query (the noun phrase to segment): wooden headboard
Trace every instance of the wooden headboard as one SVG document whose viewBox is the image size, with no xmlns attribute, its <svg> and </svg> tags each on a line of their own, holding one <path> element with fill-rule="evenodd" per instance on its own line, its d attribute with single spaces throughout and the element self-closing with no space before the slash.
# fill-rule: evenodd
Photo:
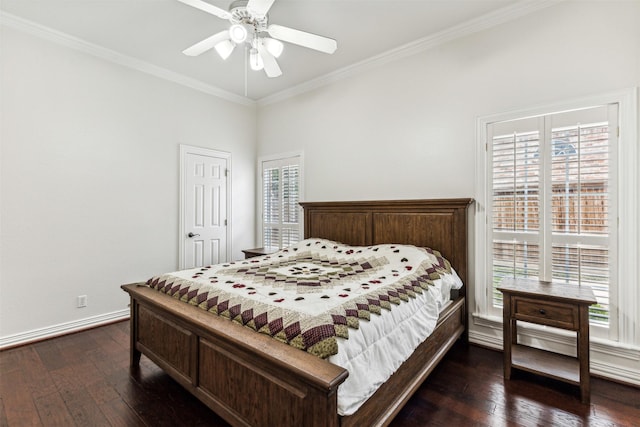
<svg viewBox="0 0 640 427">
<path fill-rule="evenodd" d="M 304 238 L 317 237 L 352 245 L 365 246 L 388 243 L 407 244 L 435 249 L 441 252 L 443 256 L 449 260 L 465 284 L 467 273 L 467 208 L 474 200 L 469 198 L 462 199 L 442 199 L 330 202 L 301 202 L 304 212 Z"/>
</svg>

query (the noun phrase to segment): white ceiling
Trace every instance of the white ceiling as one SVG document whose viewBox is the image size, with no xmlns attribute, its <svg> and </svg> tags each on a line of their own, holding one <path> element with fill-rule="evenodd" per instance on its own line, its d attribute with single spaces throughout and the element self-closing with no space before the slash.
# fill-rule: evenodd
<svg viewBox="0 0 640 427">
<path fill-rule="evenodd" d="M 262 72 L 248 71 L 247 81 L 248 99 L 259 100 L 357 64 L 407 44 L 443 33 L 450 29 L 518 6 L 519 0 L 276 0 L 269 14 L 269 23 L 274 23 L 337 39 L 338 48 L 333 56 L 285 43 L 285 51 L 278 60 L 284 75 L 270 79 Z M 0 7 L 5 18 L 20 18 L 175 73 L 236 97 L 243 97 L 245 93 L 245 79 L 244 56 L 238 48 L 225 62 L 212 50 L 197 57 L 186 57 L 181 51 L 197 42 L 228 27 L 228 22 L 175 0 L 1 0 Z M 226 10 L 232 0 L 205 0 Z"/>
</svg>

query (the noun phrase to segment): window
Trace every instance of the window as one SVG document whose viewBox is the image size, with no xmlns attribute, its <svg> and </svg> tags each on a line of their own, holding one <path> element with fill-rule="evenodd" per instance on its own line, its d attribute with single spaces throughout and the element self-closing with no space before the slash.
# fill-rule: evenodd
<svg viewBox="0 0 640 427">
<path fill-rule="evenodd" d="M 568 284 L 587 285 L 593 289 L 598 303 L 590 308 L 590 322 L 603 327 L 609 327 L 611 305 L 610 299 L 617 269 L 615 254 L 617 232 L 615 199 L 617 184 L 615 161 L 617 150 L 617 105 L 613 104 L 573 111 L 488 124 L 488 150 L 490 165 L 488 217 L 490 221 L 491 260 L 492 309 L 502 309 L 502 295 L 496 288 L 505 277 L 528 277 Z"/>
<path fill-rule="evenodd" d="M 474 324 L 477 329 L 474 339 L 486 340 L 501 323 L 501 294 L 494 289 L 501 277 L 512 276 L 530 277 L 592 286 L 599 303 L 590 310 L 591 336 L 604 346 L 597 350 L 605 357 L 627 357 L 624 348 L 640 345 L 640 312 L 637 308 L 640 301 L 640 271 L 637 266 L 640 255 L 640 173 L 637 167 L 640 162 L 638 135 L 637 89 L 633 88 L 563 103 L 482 117 L 477 120 L 478 139 L 475 213 Z M 571 344 L 558 335 L 551 341 L 545 334 L 527 331 L 527 335 L 547 346 Z"/>
<path fill-rule="evenodd" d="M 620 380 L 637 376 L 637 370 L 628 369 L 628 360 L 636 360 L 640 343 L 640 270 L 638 266 L 640 247 L 640 149 L 638 142 L 638 89 L 633 88 L 552 105 L 482 117 L 477 120 L 477 137 L 474 273 L 471 285 L 473 292 L 473 322 L 470 332 L 470 340 L 497 347 L 501 346 L 502 295 L 494 290 L 501 277 L 520 276 L 591 286 L 599 303 L 590 310 L 590 331 L 593 372 Z M 575 343 L 574 336 L 557 333 L 553 328 L 526 327 L 520 330 L 520 338 L 542 348 L 570 354 Z"/>
<path fill-rule="evenodd" d="M 302 168 L 301 155 L 265 159 L 260 162 L 261 167 L 262 209 L 262 243 L 263 247 L 282 248 L 297 243 L 301 238 L 301 220 L 299 203 L 301 196 Z"/>
</svg>

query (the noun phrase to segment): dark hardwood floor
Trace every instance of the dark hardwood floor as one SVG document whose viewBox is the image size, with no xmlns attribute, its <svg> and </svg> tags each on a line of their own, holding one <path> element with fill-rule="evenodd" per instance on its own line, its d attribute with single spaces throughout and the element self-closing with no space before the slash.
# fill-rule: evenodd
<svg viewBox="0 0 640 427">
<path fill-rule="evenodd" d="M 0 426 L 32 426 L 227 426 L 225 422 L 185 391 L 143 355 L 139 376 L 129 377 L 129 322 L 114 324 L 0 352 Z M 593 378 L 591 405 L 582 405 L 579 400 L 577 388 L 523 374 L 515 375 L 511 381 L 504 382 L 502 375 L 502 353 L 458 342 L 392 423 L 393 427 L 443 426 L 640 426 L 640 389 Z"/>
</svg>

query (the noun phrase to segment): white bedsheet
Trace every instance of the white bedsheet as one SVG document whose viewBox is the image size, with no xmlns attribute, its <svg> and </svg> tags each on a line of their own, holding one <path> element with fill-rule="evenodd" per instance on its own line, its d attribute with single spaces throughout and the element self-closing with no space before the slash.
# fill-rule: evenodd
<svg viewBox="0 0 640 427">
<path fill-rule="evenodd" d="M 348 370 L 350 375 L 338 389 L 338 414 L 347 416 L 353 414 L 399 367 L 428 336 L 433 332 L 440 312 L 448 302 L 451 289 L 459 289 L 463 284 L 454 270 L 453 273 L 435 281 L 428 291 L 420 294 L 416 298 L 399 305 L 392 310 L 383 310 L 380 315 L 371 314 L 371 321 L 361 321 L 359 330 L 349 330 L 349 339 L 338 338 L 338 354 L 328 357 L 329 361 Z"/>
</svg>

